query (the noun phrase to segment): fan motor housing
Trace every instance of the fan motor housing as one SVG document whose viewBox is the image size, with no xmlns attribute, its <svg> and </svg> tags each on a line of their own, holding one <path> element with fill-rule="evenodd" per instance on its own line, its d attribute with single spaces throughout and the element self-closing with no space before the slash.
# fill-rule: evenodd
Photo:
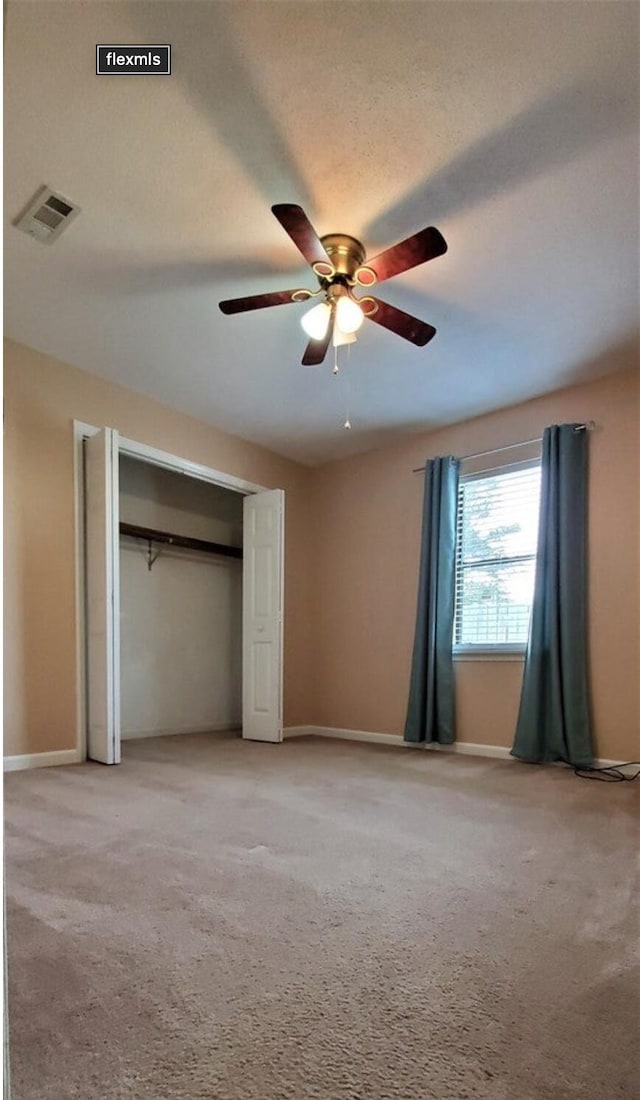
<svg viewBox="0 0 640 1100">
<path fill-rule="evenodd" d="M 336 275 L 340 275 L 353 280 L 356 271 L 363 263 L 366 257 L 365 249 L 361 242 L 349 235 L 343 234 L 329 234 L 322 237 L 321 241 L 334 267 Z"/>
</svg>

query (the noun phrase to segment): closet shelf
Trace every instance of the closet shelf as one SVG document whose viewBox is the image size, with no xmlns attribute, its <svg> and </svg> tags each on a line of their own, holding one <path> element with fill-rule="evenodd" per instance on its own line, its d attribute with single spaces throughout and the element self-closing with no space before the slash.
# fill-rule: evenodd
<svg viewBox="0 0 640 1100">
<path fill-rule="evenodd" d="M 217 543 L 205 540 L 174 534 L 127 523 L 121 522 L 119 526 L 120 534 L 135 538 L 143 539 L 149 543 L 163 543 L 182 548 L 242 559 L 243 553 L 242 548 Z"/>
</svg>

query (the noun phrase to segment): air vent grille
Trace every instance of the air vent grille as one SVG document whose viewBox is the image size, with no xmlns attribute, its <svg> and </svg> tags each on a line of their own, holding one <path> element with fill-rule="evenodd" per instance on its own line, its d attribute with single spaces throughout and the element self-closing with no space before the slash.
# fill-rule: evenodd
<svg viewBox="0 0 640 1100">
<path fill-rule="evenodd" d="M 80 208 L 49 187 L 44 186 L 38 192 L 26 209 L 15 222 L 16 227 L 43 243 L 52 243 L 75 217 L 80 212 Z"/>
<path fill-rule="evenodd" d="M 64 220 L 64 216 L 56 213 L 55 211 L 51 210 L 49 206 L 45 204 L 36 211 L 33 216 L 37 220 L 52 229 L 56 229 L 59 224 Z"/>
</svg>

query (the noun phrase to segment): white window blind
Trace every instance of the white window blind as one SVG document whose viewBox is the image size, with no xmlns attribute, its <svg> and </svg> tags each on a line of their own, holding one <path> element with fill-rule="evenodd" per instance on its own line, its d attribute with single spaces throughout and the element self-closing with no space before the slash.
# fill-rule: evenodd
<svg viewBox="0 0 640 1100">
<path fill-rule="evenodd" d="M 454 645 L 484 647 L 526 644 L 533 592 L 538 524 L 540 485 L 540 463 L 535 461 L 489 474 L 472 474 L 461 478 L 459 487 L 456 556 L 456 603 L 454 627 Z"/>
</svg>

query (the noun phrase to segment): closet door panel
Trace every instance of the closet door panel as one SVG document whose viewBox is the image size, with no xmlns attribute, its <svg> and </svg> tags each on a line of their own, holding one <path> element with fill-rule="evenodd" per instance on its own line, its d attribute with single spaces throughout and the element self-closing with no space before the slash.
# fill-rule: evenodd
<svg viewBox="0 0 640 1100">
<path fill-rule="evenodd" d="M 282 668 L 283 638 L 284 493 L 281 489 L 251 495 L 244 498 L 243 601 L 243 738 L 279 743 L 283 736 Z"/>
</svg>

